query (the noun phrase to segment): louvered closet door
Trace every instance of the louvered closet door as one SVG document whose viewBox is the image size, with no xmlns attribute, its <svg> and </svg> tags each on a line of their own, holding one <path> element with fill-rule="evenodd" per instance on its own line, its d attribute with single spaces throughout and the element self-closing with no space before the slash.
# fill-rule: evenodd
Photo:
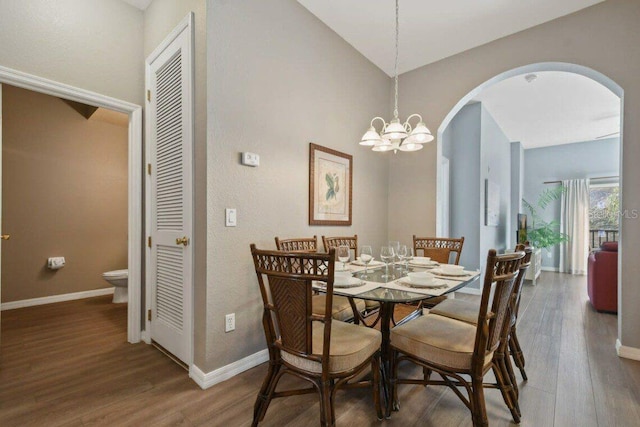
<svg viewBox="0 0 640 427">
<path fill-rule="evenodd" d="M 174 34 L 172 40 L 148 66 L 148 100 L 150 116 L 150 130 L 151 244 L 150 248 L 151 320 L 151 339 L 187 364 L 191 364 L 192 279 L 192 241 L 193 127 L 191 47 L 190 26 L 178 35 Z"/>
</svg>

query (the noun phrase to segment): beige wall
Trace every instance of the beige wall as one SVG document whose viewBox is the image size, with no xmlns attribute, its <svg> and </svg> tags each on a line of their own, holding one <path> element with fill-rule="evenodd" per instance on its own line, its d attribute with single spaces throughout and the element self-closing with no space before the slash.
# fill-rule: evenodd
<svg viewBox="0 0 640 427">
<path fill-rule="evenodd" d="M 195 114 L 194 203 L 194 235 L 190 237 L 194 250 L 194 363 L 200 367 L 204 366 L 207 335 L 206 326 L 206 261 L 207 257 L 206 246 L 206 198 L 207 108 L 206 89 L 207 85 L 206 30 L 206 0 L 154 0 L 144 14 L 144 53 L 147 57 L 189 12 L 194 12 L 195 86 Z"/>
<path fill-rule="evenodd" d="M 622 141 L 623 210 L 640 209 L 640 171 L 634 164 L 640 157 L 640 71 L 640 2 L 632 0 L 609 0 L 584 10 L 468 51 L 402 75 L 400 83 L 400 99 L 402 110 L 422 113 L 429 128 L 435 131 L 458 101 L 479 85 L 497 75 L 520 66 L 543 62 L 566 62 L 588 67 L 609 77 L 624 89 L 624 125 Z M 403 223 L 395 226 L 390 222 L 389 228 L 406 235 L 416 229 L 434 234 L 436 209 L 436 147 L 433 143 L 429 148 L 412 156 L 394 156 L 391 161 L 390 174 L 389 209 L 399 209 L 409 213 Z M 640 244 L 640 219 L 623 217 L 621 239 L 621 290 L 619 297 L 622 305 L 621 324 L 621 341 L 623 345 L 640 349 L 640 312 L 636 309 L 640 303 L 640 288 L 637 284 L 640 273 L 640 265 L 637 261 Z M 413 171 L 411 192 L 407 193 L 407 171 Z"/>
<path fill-rule="evenodd" d="M 119 0 L 32 0 L 26 1 L 0 0 L 0 66 L 7 67 L 141 105 L 143 100 L 143 45 L 142 40 L 143 16 L 141 11 Z"/>
<path fill-rule="evenodd" d="M 2 243 L 2 302 L 7 302 L 91 290 L 110 286 L 100 277 L 103 272 L 127 267 L 127 127 L 85 118 L 60 99 L 4 85 L 3 89 L 2 166 L 2 231 L 11 234 L 11 239 Z M 46 263 L 49 256 L 64 256 L 68 264 L 57 272 L 46 269 Z"/>
<path fill-rule="evenodd" d="M 361 245 L 367 242 L 377 247 L 387 238 L 387 158 L 357 145 L 372 117 L 388 113 L 390 79 L 294 0 L 208 1 L 208 87 L 209 111 L 208 172 L 207 363 L 199 367 L 206 372 L 221 367 L 266 348 L 261 322 L 261 302 L 249 249 L 250 242 L 264 248 L 274 248 L 274 236 L 284 237 L 358 234 Z M 309 141 L 353 155 L 353 227 L 312 227 L 308 225 L 308 179 Z M 239 153 L 246 151 L 260 154 L 261 166 L 254 168 L 239 165 Z M 224 226 L 224 210 L 228 207 L 236 207 L 238 226 L 230 229 Z M 236 331 L 224 334 L 224 314 L 236 312 Z"/>
</svg>

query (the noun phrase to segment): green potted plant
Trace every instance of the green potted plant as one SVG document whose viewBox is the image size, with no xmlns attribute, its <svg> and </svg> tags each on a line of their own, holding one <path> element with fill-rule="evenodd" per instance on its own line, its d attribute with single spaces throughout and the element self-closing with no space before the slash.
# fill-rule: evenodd
<svg viewBox="0 0 640 427">
<path fill-rule="evenodd" d="M 560 187 L 545 189 L 538 198 L 537 202 L 533 205 L 523 198 L 522 201 L 525 208 L 529 212 L 531 219 L 531 224 L 527 229 L 526 236 L 520 236 L 521 244 L 527 239 L 533 247 L 540 248 L 549 249 L 556 245 L 569 240 L 569 237 L 564 233 L 560 232 L 560 224 L 558 220 L 545 221 L 542 217 L 542 213 L 552 201 L 559 200 L 565 190 L 561 185 Z"/>
</svg>

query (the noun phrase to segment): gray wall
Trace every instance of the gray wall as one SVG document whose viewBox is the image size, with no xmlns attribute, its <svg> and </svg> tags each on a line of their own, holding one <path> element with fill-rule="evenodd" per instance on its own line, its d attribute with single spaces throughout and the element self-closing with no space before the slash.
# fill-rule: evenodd
<svg viewBox="0 0 640 427">
<path fill-rule="evenodd" d="M 261 319 L 262 308 L 249 248 L 251 242 L 262 248 L 274 248 L 274 236 L 284 237 L 358 234 L 360 244 L 368 243 L 377 248 L 387 240 L 388 157 L 357 145 L 373 116 L 388 116 L 391 80 L 297 2 L 288 0 L 210 1 L 207 9 L 208 24 L 207 45 L 209 62 L 207 87 L 209 104 L 208 132 L 208 201 L 207 334 L 209 339 L 205 372 L 231 363 L 265 348 Z M 308 226 L 309 141 L 353 155 L 353 227 Z M 261 166 L 254 168 L 239 165 L 239 152 L 248 151 L 260 154 Z M 227 206 L 237 208 L 238 227 L 224 227 L 224 210 Z M 236 312 L 236 331 L 224 334 L 224 314 Z M 393 217 L 404 217 L 405 212 L 398 209 Z"/>
<path fill-rule="evenodd" d="M 640 209 L 640 170 L 634 164 L 640 157 L 640 119 L 640 81 L 637 77 L 640 73 L 640 26 L 637 21 L 640 14 L 640 2 L 627 0 L 609 0 L 583 10 L 453 56 L 402 75 L 400 79 L 400 98 L 403 110 L 421 113 L 428 127 L 435 130 L 444 122 L 448 115 L 467 94 L 494 77 L 523 66 L 554 61 L 580 65 L 608 77 L 624 89 L 624 109 L 622 172 L 623 181 L 622 192 L 623 209 Z M 402 225 L 407 234 L 417 228 L 435 231 L 437 173 L 437 151 L 434 143 L 431 149 L 421 151 L 411 156 L 395 156 L 390 163 L 389 203 L 393 204 L 407 197 L 413 200 L 409 208 L 421 213 L 419 218 L 411 217 Z M 640 220 L 624 217 L 621 226 L 620 311 L 619 319 L 621 330 L 619 338 L 624 346 L 640 349 L 640 312 L 636 309 L 640 302 L 640 288 L 635 286 L 636 278 L 640 276 L 640 263 L 633 261 L 640 256 Z M 398 184 L 398 175 L 405 175 L 409 171 L 414 171 L 412 192 L 408 194 Z M 559 69 L 552 65 L 540 65 L 538 69 Z"/>
<path fill-rule="evenodd" d="M 524 167 L 525 173 L 523 198 L 531 204 L 535 204 L 540 194 L 546 189 L 559 184 L 543 184 L 543 182 L 561 180 L 605 176 L 617 176 L 619 172 L 619 138 L 607 139 L 524 150 Z M 559 247 L 557 246 L 548 251 L 543 250 L 542 259 L 542 266 L 557 269 L 559 266 Z M 545 220 L 560 220 L 560 200 L 549 205 L 542 213 Z"/>
<path fill-rule="evenodd" d="M 524 163 L 524 150 L 520 142 L 511 142 L 511 196 L 510 194 L 511 205 L 510 213 L 511 219 L 511 227 L 507 230 L 508 240 L 508 246 L 517 244 L 517 234 L 516 230 L 518 226 L 517 219 L 517 213 L 523 213 L 522 206 L 522 199 L 524 192 L 524 178 L 525 174 Z"/>
<path fill-rule="evenodd" d="M 480 246 L 482 217 L 481 212 L 481 197 L 484 190 L 480 182 L 481 168 L 481 119 L 482 107 L 480 103 L 476 103 L 464 107 L 456 116 L 448 128 L 451 135 L 451 143 L 447 150 L 450 154 L 450 237 L 466 237 L 459 263 L 470 269 L 480 268 Z"/>
<path fill-rule="evenodd" d="M 443 152 L 450 153 L 450 211 L 451 237 L 465 236 L 465 240 L 460 262 L 468 268 L 484 270 L 487 251 L 492 248 L 501 251 L 507 248 L 506 237 L 510 227 L 511 163 L 511 153 L 509 141 L 488 111 L 479 102 L 466 106 L 458 113 L 447 128 L 447 138 L 443 140 Z M 499 226 L 485 226 L 485 182 L 488 178 L 499 187 L 500 207 Z"/>
</svg>

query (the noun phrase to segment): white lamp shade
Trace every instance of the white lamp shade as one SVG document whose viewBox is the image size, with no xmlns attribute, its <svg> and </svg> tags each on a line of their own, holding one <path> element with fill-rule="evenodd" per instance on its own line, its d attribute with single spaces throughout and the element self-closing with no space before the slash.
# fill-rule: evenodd
<svg viewBox="0 0 640 427">
<path fill-rule="evenodd" d="M 373 146 L 377 143 L 382 139 L 373 126 L 371 126 L 363 136 L 359 144 L 365 146 Z"/>
<path fill-rule="evenodd" d="M 407 134 L 406 130 L 402 124 L 400 124 L 398 119 L 394 119 L 386 126 L 383 133 L 383 137 L 391 140 L 402 139 L 406 138 Z"/>
<path fill-rule="evenodd" d="M 434 140 L 434 138 L 430 131 L 423 122 L 419 122 L 413 130 L 410 135 L 413 143 L 421 144 L 429 142 Z"/>
<path fill-rule="evenodd" d="M 389 140 L 385 138 L 382 138 L 379 142 L 375 144 L 372 148 L 373 151 L 382 152 L 390 151 L 394 149 L 394 144 Z"/>
<path fill-rule="evenodd" d="M 399 146 L 399 150 L 405 152 L 417 151 L 423 148 L 423 145 L 420 143 L 414 142 L 412 138 L 408 138 Z"/>
</svg>

